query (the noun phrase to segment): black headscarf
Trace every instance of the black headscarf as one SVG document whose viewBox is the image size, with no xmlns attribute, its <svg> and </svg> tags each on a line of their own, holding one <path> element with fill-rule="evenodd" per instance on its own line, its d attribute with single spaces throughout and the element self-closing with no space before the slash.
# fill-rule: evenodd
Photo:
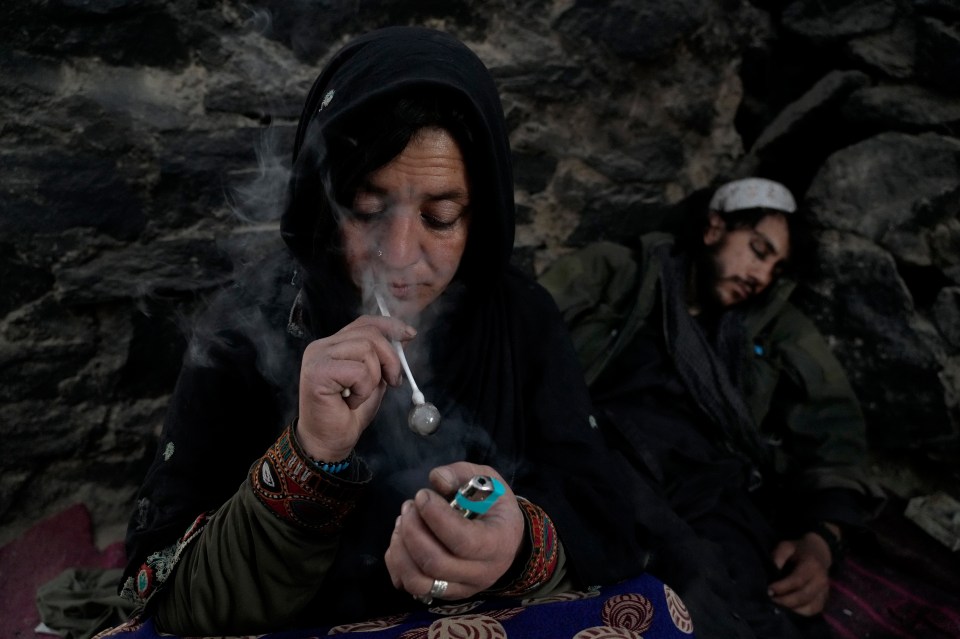
<svg viewBox="0 0 960 639">
<path fill-rule="evenodd" d="M 281 232 L 299 267 L 300 295 L 293 316 L 306 337 L 296 344 L 298 357 L 309 339 L 330 335 L 361 313 L 360 298 L 344 268 L 328 177 L 332 163 L 327 153 L 333 136 L 342 134 L 342 124 L 374 104 L 422 90 L 454 100 L 466 116 L 472 140 L 465 159 L 470 175 L 472 212 L 467 247 L 455 280 L 429 309 L 427 327 L 406 347 L 419 387 L 444 415 L 438 432 L 425 439 L 406 428 L 406 412 L 410 406 L 410 387 L 389 390 L 375 421 L 365 430 L 357 449 L 373 473 L 373 480 L 344 531 L 338 555 L 303 622 L 358 619 L 413 607 L 413 599 L 392 587 L 383 560 L 399 505 L 426 484 L 430 468 L 461 459 L 494 466 L 518 493 L 544 508 L 554 523 L 567 555 L 567 568 L 579 586 L 611 582 L 641 572 L 644 560 L 629 518 L 620 516 L 621 469 L 608 455 L 592 419 L 589 397 L 576 356 L 554 302 L 542 288 L 510 266 L 515 217 L 509 145 L 500 101 L 490 74 L 474 53 L 450 35 L 422 28 L 388 28 L 355 39 L 334 57 L 311 89 L 298 129 L 288 203 L 281 222 Z M 158 456 L 143 492 L 152 511 L 134 522 L 128 547 L 141 557 L 177 529 L 184 530 L 202 505 L 215 507 L 230 495 L 198 495 L 197 476 L 226 474 L 235 487 L 296 406 L 284 388 L 297 385 L 297 369 L 284 376 L 263 374 L 264 364 L 276 361 L 248 331 L 219 337 L 217 356 L 184 368 L 161 445 L 177 440 L 179 472 L 171 473 Z M 248 433 L 226 457 L 219 449 L 228 432 Z M 269 319 L 278 315 L 269 309 L 256 316 Z M 262 330 L 276 331 L 284 326 L 262 324 Z M 264 423 L 249 423 L 251 414 Z"/>
<path fill-rule="evenodd" d="M 486 67 L 470 49 L 448 34 L 425 28 L 393 27 L 375 31 L 353 40 L 334 56 L 311 88 L 299 122 L 293 153 L 294 168 L 290 186 L 290 197 L 281 222 L 281 235 L 308 275 L 305 290 L 328 299 L 334 296 L 345 303 L 351 292 L 339 286 L 350 281 L 344 275 L 333 196 L 319 178 L 329 176 L 335 161 L 328 156 L 335 139 L 345 135 L 344 128 L 357 127 L 356 114 L 376 118 L 370 107 L 387 103 L 392 98 L 426 93 L 439 94 L 466 112 L 472 139 L 470 157 L 466 158 L 471 180 L 471 208 L 478 212 L 471 221 L 469 239 L 459 275 L 473 289 L 496 288 L 511 259 L 515 229 L 515 210 L 510 148 L 498 92 Z M 353 318 L 351 312 L 336 321 L 327 310 L 325 317 L 311 316 L 311 327 L 322 333 L 337 329 Z M 333 325 L 322 326 L 324 321 L 333 321 Z"/>
</svg>

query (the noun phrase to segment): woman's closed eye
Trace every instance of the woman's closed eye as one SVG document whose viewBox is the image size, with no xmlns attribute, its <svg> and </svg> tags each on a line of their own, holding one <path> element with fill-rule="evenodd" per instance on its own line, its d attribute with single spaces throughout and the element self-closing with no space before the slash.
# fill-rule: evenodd
<svg viewBox="0 0 960 639">
<path fill-rule="evenodd" d="M 467 207 L 452 200 L 436 200 L 428 203 L 423 206 L 420 212 L 421 218 L 428 227 L 437 230 L 443 230 L 455 227 L 467 214 Z"/>
<path fill-rule="evenodd" d="M 374 193 L 361 191 L 356 194 L 352 208 L 352 214 L 355 219 L 364 222 L 369 222 L 382 213 L 387 209 L 387 203 L 382 195 Z"/>
</svg>

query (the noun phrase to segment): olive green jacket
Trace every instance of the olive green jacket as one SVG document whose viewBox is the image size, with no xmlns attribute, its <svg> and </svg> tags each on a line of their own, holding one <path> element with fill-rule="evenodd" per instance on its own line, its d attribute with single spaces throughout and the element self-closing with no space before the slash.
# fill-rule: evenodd
<svg viewBox="0 0 960 639">
<path fill-rule="evenodd" d="M 859 405 L 842 368 L 811 321 L 787 300 L 795 285 L 782 279 L 760 300 L 746 309 L 743 351 L 742 382 L 746 403 L 765 441 L 771 444 L 775 471 L 804 493 L 833 488 L 851 489 L 863 495 L 876 493 L 860 471 L 866 448 L 864 423 Z M 656 233 L 644 236 L 639 252 L 610 242 L 599 242 L 559 259 L 540 279 L 557 303 L 568 326 L 590 386 L 623 351 L 648 319 L 660 292 L 661 268 L 653 248 L 674 242 L 672 236 Z M 833 513 L 828 505 L 817 517 L 857 524 L 858 515 Z M 779 443 L 790 442 L 789 448 Z"/>
</svg>

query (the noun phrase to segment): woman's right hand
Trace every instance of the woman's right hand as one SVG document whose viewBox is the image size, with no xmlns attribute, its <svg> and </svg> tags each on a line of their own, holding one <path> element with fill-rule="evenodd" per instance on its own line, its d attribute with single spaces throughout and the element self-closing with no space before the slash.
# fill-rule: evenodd
<svg viewBox="0 0 960 639">
<path fill-rule="evenodd" d="M 419 599 L 429 593 L 435 580 L 446 580 L 447 587 L 441 599 L 465 599 L 491 587 L 510 569 L 521 547 L 526 523 L 516 497 L 507 483 L 493 468 L 462 461 L 432 469 L 429 477 L 432 489 L 420 489 L 413 498 L 402 505 L 385 557 L 387 569 L 396 588 L 405 590 Z M 497 478 L 503 485 L 505 492 L 484 516 L 467 520 L 450 506 L 450 498 L 462 484 L 475 475 L 487 475 Z"/>
<path fill-rule="evenodd" d="M 349 455 L 363 431 L 373 419 L 379 407 L 387 385 L 398 386 L 402 383 L 402 368 L 399 357 L 391 340 L 408 341 L 416 335 L 415 329 L 398 319 L 380 316 L 361 316 L 333 335 L 310 343 L 305 350 L 302 360 L 299 387 L 299 415 L 297 433 L 300 443 L 307 455 L 314 459 L 326 461 L 339 461 Z"/>
</svg>

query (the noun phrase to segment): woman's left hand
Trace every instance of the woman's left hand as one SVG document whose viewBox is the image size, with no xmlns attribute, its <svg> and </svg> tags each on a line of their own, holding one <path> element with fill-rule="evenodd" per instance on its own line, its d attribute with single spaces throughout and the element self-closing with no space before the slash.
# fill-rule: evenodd
<svg viewBox="0 0 960 639">
<path fill-rule="evenodd" d="M 385 558 L 394 586 L 418 597 L 429 595 L 435 579 L 448 582 L 447 590 L 438 598 L 455 600 L 467 598 L 491 587 L 511 566 L 520 547 L 524 530 L 524 519 L 515 496 L 499 474 L 490 467 L 462 462 L 434 468 L 430 474 L 432 489 L 420 489 L 413 500 L 405 501 L 398 516 Z M 461 485 L 477 474 L 492 476 L 503 482 L 506 490 L 486 514 L 476 519 L 466 519 L 449 505 L 450 499 Z"/>
</svg>

